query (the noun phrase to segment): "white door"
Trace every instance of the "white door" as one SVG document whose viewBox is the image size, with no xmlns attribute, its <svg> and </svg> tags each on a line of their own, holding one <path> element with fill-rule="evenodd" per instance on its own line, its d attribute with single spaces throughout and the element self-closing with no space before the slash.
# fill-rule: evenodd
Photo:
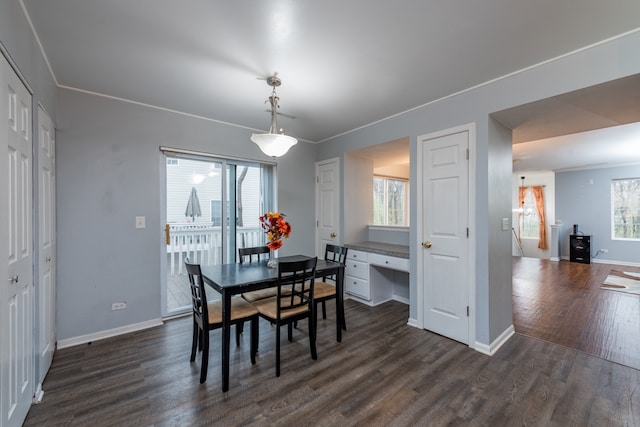
<svg viewBox="0 0 640 427">
<path fill-rule="evenodd" d="M 421 186 L 421 238 L 422 246 L 420 250 L 422 267 L 424 328 L 466 344 L 469 342 L 469 325 L 468 308 L 469 304 L 468 225 L 468 164 L 469 130 L 462 130 L 457 132 L 422 136 L 418 139 L 421 156 L 422 179 Z"/>
<path fill-rule="evenodd" d="M 51 119 L 42 108 L 38 108 L 38 133 L 39 155 L 38 159 L 39 175 L 39 246 L 38 317 L 38 337 L 39 372 L 36 378 L 38 392 L 42 389 L 41 385 L 51 364 L 55 347 L 56 330 L 55 303 L 56 299 L 55 272 L 55 246 L 56 242 L 55 209 L 55 130 Z"/>
<path fill-rule="evenodd" d="M 1 417 L 0 424 L 4 426 L 22 425 L 31 404 L 33 393 L 33 329 L 32 324 L 33 284 L 32 227 L 31 215 L 32 197 L 31 95 L 3 57 L 0 63 L 0 115 L 0 161 L 2 165 L 0 177 L 0 268 L 2 272 L 0 279 L 0 382 L 1 386 L 0 399 Z"/>
<path fill-rule="evenodd" d="M 325 161 L 316 163 L 316 221 L 317 225 L 316 234 L 316 255 L 323 259 L 326 244 L 338 244 L 343 240 L 338 236 L 339 228 L 339 217 L 340 205 L 339 201 L 340 183 L 339 159 L 336 158 Z"/>
</svg>

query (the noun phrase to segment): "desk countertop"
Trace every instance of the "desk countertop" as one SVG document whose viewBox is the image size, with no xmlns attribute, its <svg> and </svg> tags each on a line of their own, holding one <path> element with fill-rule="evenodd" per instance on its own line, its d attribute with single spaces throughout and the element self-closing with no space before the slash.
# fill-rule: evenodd
<svg viewBox="0 0 640 427">
<path fill-rule="evenodd" d="M 366 252 L 377 253 L 379 254 L 409 259 L 409 247 L 407 246 L 391 244 L 379 242 L 363 241 L 365 242 L 360 242 L 345 244 L 347 248 Z"/>
</svg>

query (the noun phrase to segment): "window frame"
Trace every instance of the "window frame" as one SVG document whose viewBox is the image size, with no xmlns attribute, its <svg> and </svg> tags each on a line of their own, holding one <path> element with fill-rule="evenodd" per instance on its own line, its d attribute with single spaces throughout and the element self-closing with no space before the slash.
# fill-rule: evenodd
<svg viewBox="0 0 640 427">
<path fill-rule="evenodd" d="M 621 241 L 640 241 L 640 178 L 636 177 L 632 178 L 619 178 L 611 179 L 610 188 L 610 199 L 611 205 L 610 216 L 611 238 L 612 240 Z M 616 183 L 621 181 L 635 181 L 637 186 L 635 190 L 637 198 L 635 209 L 636 210 L 638 222 L 634 223 L 631 223 L 631 227 L 636 229 L 638 237 L 620 237 L 616 236 L 616 210 L 618 209 L 616 203 L 616 194 L 615 187 Z M 632 210 L 634 206 L 627 208 Z"/>
<path fill-rule="evenodd" d="M 405 227 L 409 226 L 409 204 L 410 180 L 405 178 L 374 174 L 373 177 L 373 190 L 374 188 L 372 206 L 373 211 L 372 220 L 372 226 L 397 227 Z M 402 182 L 404 186 L 403 214 L 404 220 L 404 224 L 389 224 L 388 221 L 389 216 L 388 203 L 388 181 L 395 181 Z M 384 179 L 384 198 L 383 205 L 385 206 L 384 213 L 384 219 L 383 223 L 376 223 L 375 206 L 375 179 Z"/>
</svg>

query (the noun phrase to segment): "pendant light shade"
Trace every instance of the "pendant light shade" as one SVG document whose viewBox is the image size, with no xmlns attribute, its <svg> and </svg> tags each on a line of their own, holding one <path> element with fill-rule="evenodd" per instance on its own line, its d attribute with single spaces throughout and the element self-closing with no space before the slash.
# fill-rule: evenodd
<svg viewBox="0 0 640 427">
<path fill-rule="evenodd" d="M 297 143 L 297 139 L 290 136 L 284 135 L 284 133 L 277 133 L 278 129 L 277 124 L 277 110 L 279 107 L 278 103 L 279 99 L 275 91 L 275 87 L 280 86 L 281 80 L 274 76 L 267 78 L 267 84 L 273 87 L 272 94 L 266 102 L 269 102 L 271 106 L 271 125 L 268 133 L 258 134 L 253 134 L 250 139 L 259 146 L 262 152 L 269 156 L 274 158 L 282 156 L 287 153 L 290 148 Z"/>
<path fill-rule="evenodd" d="M 295 138 L 282 134 L 265 133 L 263 134 L 254 134 L 251 136 L 251 140 L 258 145 L 261 150 L 267 155 L 273 157 L 280 157 L 287 153 L 290 148 L 298 142 Z"/>
</svg>

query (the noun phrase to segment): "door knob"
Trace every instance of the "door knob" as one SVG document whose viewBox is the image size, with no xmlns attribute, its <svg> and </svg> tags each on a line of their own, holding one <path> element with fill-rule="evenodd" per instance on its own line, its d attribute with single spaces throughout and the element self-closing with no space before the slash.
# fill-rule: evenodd
<svg viewBox="0 0 640 427">
<path fill-rule="evenodd" d="M 334 232 L 332 232 L 330 235 L 331 238 L 334 238 L 338 235 Z"/>
<path fill-rule="evenodd" d="M 17 275 L 13 276 L 15 277 L 11 277 L 7 280 L 11 283 L 18 283 L 19 279 L 19 276 Z"/>
<path fill-rule="evenodd" d="M 432 244 L 430 241 L 426 241 L 422 243 L 422 246 L 426 249 L 427 249 L 431 248 Z"/>
</svg>

